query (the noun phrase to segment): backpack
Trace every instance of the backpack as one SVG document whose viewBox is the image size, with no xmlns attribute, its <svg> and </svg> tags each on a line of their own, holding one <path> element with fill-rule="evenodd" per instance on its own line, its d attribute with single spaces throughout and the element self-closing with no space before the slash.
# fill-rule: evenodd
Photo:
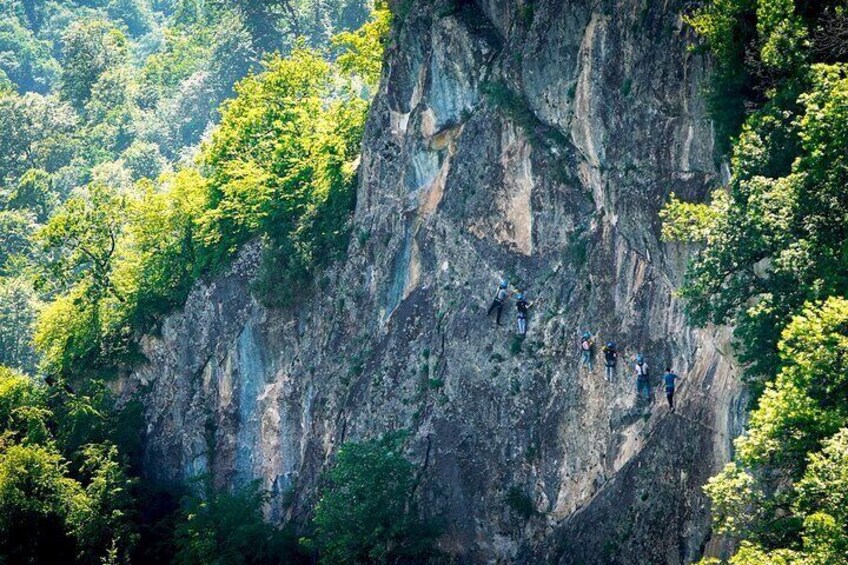
<svg viewBox="0 0 848 565">
<path fill-rule="evenodd" d="M 637 371 L 637 376 L 640 378 L 647 378 L 649 374 L 649 370 L 647 365 L 643 363 L 644 364 L 640 364 L 636 363 Z"/>
<path fill-rule="evenodd" d="M 583 338 L 581 341 L 581 349 L 584 351 L 591 351 L 592 345 L 591 341 L 589 339 Z"/>
</svg>

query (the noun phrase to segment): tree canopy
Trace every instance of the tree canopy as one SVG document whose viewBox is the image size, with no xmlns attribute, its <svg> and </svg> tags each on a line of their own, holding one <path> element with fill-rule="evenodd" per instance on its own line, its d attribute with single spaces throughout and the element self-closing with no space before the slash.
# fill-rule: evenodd
<svg viewBox="0 0 848 565">
<path fill-rule="evenodd" d="M 736 441 L 736 460 L 708 484 L 716 527 L 742 543 L 729 563 L 835 563 L 846 561 L 846 518 L 833 503 L 829 491 L 842 488 L 839 449 L 844 449 L 848 404 L 845 379 L 848 273 L 848 191 L 848 137 L 848 54 L 836 37 L 845 37 L 848 8 L 842 1 L 811 2 L 787 0 L 715 0 L 700 7 L 690 18 L 717 62 L 710 88 L 712 110 L 730 144 L 731 183 L 715 190 L 709 203 L 684 202 L 673 196 L 663 212 L 665 240 L 690 242 L 698 246 L 681 291 L 693 322 L 735 325 L 736 349 L 744 365 L 755 403 L 747 434 Z"/>
</svg>

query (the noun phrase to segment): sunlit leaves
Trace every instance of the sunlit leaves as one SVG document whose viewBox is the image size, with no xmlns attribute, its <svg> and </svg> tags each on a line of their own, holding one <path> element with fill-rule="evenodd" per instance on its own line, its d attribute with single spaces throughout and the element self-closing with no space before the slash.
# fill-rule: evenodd
<svg viewBox="0 0 848 565">
<path fill-rule="evenodd" d="M 63 37 L 62 92 L 78 108 L 82 107 L 90 97 L 92 89 L 103 73 L 124 63 L 128 54 L 126 37 L 109 22 L 102 20 L 93 20 L 74 23 Z"/>
<path fill-rule="evenodd" d="M 667 242 L 706 243 L 712 233 L 717 232 L 717 224 L 723 216 L 727 213 L 728 201 L 726 193 L 720 189 L 712 193 L 712 204 L 704 204 L 684 202 L 672 194 L 669 202 L 659 214 L 663 222 L 663 240 Z"/>
<path fill-rule="evenodd" d="M 805 552 L 798 555 L 799 563 L 831 563 L 835 555 L 845 556 L 848 519 L 844 505 L 848 468 L 846 464 L 846 431 L 840 431 L 848 421 L 848 311 L 848 299 L 832 298 L 822 304 L 809 305 L 786 327 L 779 346 L 782 368 L 775 381 L 767 386 L 750 418 L 748 433 L 736 441 L 737 460 L 709 482 L 706 490 L 714 502 L 713 518 L 721 530 L 751 542 L 750 551 L 774 549 L 803 542 Z"/>
<path fill-rule="evenodd" d="M 359 76 L 372 91 L 377 87 L 382 69 L 382 55 L 389 33 L 391 25 L 391 14 L 386 6 L 375 10 L 370 21 L 355 32 L 341 32 L 332 39 L 333 46 L 341 51 L 336 61 L 340 68 L 346 72 Z"/>
</svg>

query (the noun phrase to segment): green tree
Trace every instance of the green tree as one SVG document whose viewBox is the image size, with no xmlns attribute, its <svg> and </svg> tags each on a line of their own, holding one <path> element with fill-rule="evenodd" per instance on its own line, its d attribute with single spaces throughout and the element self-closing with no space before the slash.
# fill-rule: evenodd
<svg viewBox="0 0 848 565">
<path fill-rule="evenodd" d="M 46 387 L 38 384 L 31 377 L 5 367 L 0 367 L 0 439 L 3 447 L 12 442 L 31 444 L 45 443 L 50 439 L 48 425 L 52 414 L 48 407 Z"/>
<path fill-rule="evenodd" d="M 237 86 L 238 96 L 224 107 L 221 124 L 203 158 L 209 172 L 209 210 L 202 217 L 205 264 L 218 264 L 248 239 L 264 233 L 270 238 L 269 268 L 264 271 L 280 277 L 264 283 L 264 288 L 278 287 L 283 292 L 277 296 L 280 303 L 287 303 L 291 296 L 286 291 L 309 279 L 318 267 L 335 258 L 344 248 L 353 195 L 353 163 L 358 153 L 366 107 L 363 101 L 344 91 L 336 91 L 331 81 L 331 67 L 314 51 L 299 48 L 288 58 L 276 58 L 269 61 L 265 72 L 247 79 Z"/>
<path fill-rule="evenodd" d="M 341 51 L 336 61 L 340 69 L 352 75 L 359 76 L 372 91 L 376 90 L 381 76 L 383 60 L 382 55 L 390 32 L 392 15 L 387 6 L 383 4 L 373 11 L 371 19 L 356 31 L 341 32 L 332 38 L 331 45 Z"/>
<path fill-rule="evenodd" d="M 106 6 L 107 13 L 112 20 L 122 21 L 133 36 L 140 36 L 151 31 L 154 25 L 153 16 L 149 0 L 109 0 Z"/>
<path fill-rule="evenodd" d="M 116 292 L 111 279 L 112 258 L 115 253 L 119 237 L 125 224 L 126 199 L 104 185 L 91 185 L 86 192 L 68 200 L 36 235 L 46 259 L 44 266 L 47 274 L 39 281 L 43 287 L 53 290 L 63 290 L 85 281 L 93 299 L 109 294 L 120 300 L 124 300 Z"/>
<path fill-rule="evenodd" d="M 30 256 L 32 248 L 32 235 L 37 226 L 34 215 L 30 212 L 11 209 L 0 211 L 0 274 L 6 276 L 15 274 L 17 258 Z"/>
<path fill-rule="evenodd" d="M 31 372 L 35 372 L 37 359 L 32 342 L 38 301 L 29 281 L 24 276 L 0 278 L 0 365 L 12 367 Z"/>
<path fill-rule="evenodd" d="M 150 179 L 155 179 L 164 171 L 167 162 L 161 153 L 158 144 L 141 141 L 136 141 L 125 150 L 121 157 L 124 165 L 130 172 L 133 180 L 137 181 L 143 178 Z"/>
<path fill-rule="evenodd" d="M 180 83 L 200 69 L 209 56 L 212 38 L 212 30 L 198 26 L 199 27 L 186 30 L 179 28 L 165 28 L 164 33 L 164 44 L 160 49 L 147 58 L 142 69 L 141 87 L 146 106 L 151 106 L 161 98 L 173 95 Z"/>
<path fill-rule="evenodd" d="M 86 192 L 68 200 L 36 235 L 42 249 L 37 286 L 43 292 L 60 293 L 41 313 L 36 324 L 34 340 L 37 349 L 41 352 L 45 370 L 52 374 L 81 376 L 102 362 L 101 367 L 111 368 L 117 360 L 128 358 L 130 336 L 123 332 L 122 313 L 127 299 L 116 287 L 113 277 L 113 262 L 126 221 L 126 197 L 102 185 L 90 185 Z"/>
<path fill-rule="evenodd" d="M 92 20 L 74 23 L 63 37 L 62 93 L 78 108 L 82 108 L 91 95 L 92 89 L 103 73 L 110 69 L 124 64 L 127 58 L 127 38 L 109 22 L 102 20 Z"/>
<path fill-rule="evenodd" d="M 43 94 L 49 91 L 57 81 L 59 74 L 59 66 L 51 54 L 52 46 L 50 42 L 38 37 L 31 23 L 20 18 L 17 3 L 12 0 L 1 0 L 0 5 L 0 36 L 0 73 L 7 77 L 17 88 L 21 92 L 35 91 Z"/>
<path fill-rule="evenodd" d="M 53 96 L 44 96 L 32 93 L 20 96 L 13 93 L 0 94 L 0 183 L 13 186 L 18 182 L 25 172 L 31 169 L 42 169 L 50 173 L 70 161 L 67 151 L 70 136 L 79 122 L 73 109 Z"/>
<path fill-rule="evenodd" d="M 825 470 L 832 458 L 834 448 L 819 451 L 836 435 L 839 446 L 846 436 L 837 434 L 848 418 L 848 375 L 844 369 L 848 355 L 848 299 L 832 298 L 822 304 L 808 307 L 784 331 L 780 346 L 782 368 L 776 380 L 768 385 L 751 417 L 748 434 L 736 440 L 737 459 L 710 482 L 706 490 L 714 502 L 714 518 L 720 531 L 730 533 L 766 551 L 797 547 L 814 533 L 809 529 L 822 527 L 821 516 L 813 517 L 824 507 L 814 499 L 817 495 L 827 498 L 827 488 L 840 489 L 840 483 L 824 484 Z M 838 513 L 836 523 L 843 529 L 847 524 Z"/>
<path fill-rule="evenodd" d="M 416 479 L 414 466 L 401 454 L 402 436 L 389 435 L 381 439 L 355 443 L 346 443 L 340 448 L 333 466 L 326 472 L 326 485 L 315 511 L 316 535 L 322 563 L 390 563 L 426 557 L 432 553 L 437 528 L 421 520 L 414 502 L 414 491 Z"/>
<path fill-rule="evenodd" d="M 135 104 L 136 87 L 132 70 L 125 66 L 115 66 L 104 71 L 91 86 L 88 98 L 84 106 L 84 113 L 87 124 L 84 134 L 84 143 L 88 145 L 96 145 L 104 155 L 113 158 L 130 144 L 135 134 L 135 121 L 138 110 Z"/>
<path fill-rule="evenodd" d="M 267 502 L 267 497 L 261 493 L 257 484 L 253 483 L 231 493 L 213 491 L 208 487 L 204 497 L 190 496 L 185 500 L 182 518 L 176 529 L 177 551 L 175 563 L 187 565 L 202 563 L 213 565 L 254 565 L 284 563 L 295 563 L 299 560 L 296 538 L 265 522 L 261 511 Z"/>
<path fill-rule="evenodd" d="M 104 441 L 100 431 L 87 430 L 75 438 L 72 447 L 65 437 L 55 441 L 50 430 L 68 427 L 70 420 L 80 420 L 79 415 L 72 415 L 64 403 L 60 403 L 58 413 L 49 408 L 56 403 L 48 387 L 12 370 L 0 368 L 0 557 L 13 562 L 58 562 L 76 556 L 74 562 L 98 564 L 110 556 L 126 563 L 137 539 L 133 492 L 135 481 L 130 478 L 115 446 Z M 59 450 L 60 445 L 69 451 L 71 459 L 64 459 Z M 80 433 L 79 424 L 71 424 Z"/>
<path fill-rule="evenodd" d="M 136 481 L 128 476 L 115 446 L 108 444 L 89 444 L 81 449 L 81 474 L 86 486 L 84 503 L 76 507 L 69 518 L 70 528 L 77 541 L 79 563 L 104 563 L 107 558 L 114 563 L 127 563 L 138 539 L 135 524 L 133 489 Z"/>
<path fill-rule="evenodd" d="M 84 503 L 84 491 L 80 485 L 66 476 L 66 466 L 57 452 L 38 445 L 12 445 L 0 450 L 0 549 L 8 561 L 22 563 L 42 563 L 53 562 L 74 554 L 75 543 L 66 522 L 68 516 Z"/>
<path fill-rule="evenodd" d="M 51 176 L 42 169 L 30 169 L 20 177 L 16 186 L 8 198 L 7 208 L 15 210 L 27 210 L 33 213 L 40 224 L 46 221 L 57 204 L 59 196 L 52 188 Z"/>
</svg>

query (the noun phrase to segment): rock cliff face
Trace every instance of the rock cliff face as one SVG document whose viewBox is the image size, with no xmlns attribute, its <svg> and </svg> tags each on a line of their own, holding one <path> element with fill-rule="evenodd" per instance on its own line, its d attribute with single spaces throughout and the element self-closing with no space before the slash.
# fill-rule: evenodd
<svg viewBox="0 0 848 565">
<path fill-rule="evenodd" d="M 711 126 L 699 93 L 708 63 L 688 49 L 695 39 L 682 21 L 683 0 L 475 0 L 436 1 L 410 0 L 397 4 L 398 25 L 366 133 L 353 237 L 348 260 L 322 279 L 295 309 L 266 310 L 249 295 L 259 249 L 247 247 L 227 274 L 197 286 L 182 312 L 170 316 L 142 345 L 149 361 L 124 380 L 125 390 L 144 392 L 148 473 L 170 481 L 208 472 L 220 486 L 258 478 L 275 495 L 269 518 L 282 521 L 304 518 L 313 503 L 320 472 L 341 443 L 399 429 L 411 430 L 407 455 L 423 469 L 420 496 L 428 513 L 449 518 L 441 545 L 461 562 L 578 563 L 685 563 L 711 550 L 708 503 L 700 487 L 730 457 L 731 439 L 742 430 L 744 399 L 728 355 L 726 334 L 689 328 L 676 297 L 688 250 L 661 244 L 658 211 L 671 191 L 689 199 L 701 196 L 717 181 Z M 626 360 L 643 351 L 652 368 L 655 386 L 667 362 L 684 376 L 677 414 L 669 414 L 658 391 L 649 405 L 637 402 L 632 370 L 622 361 L 612 382 L 606 382 L 599 362 L 592 373 L 578 367 L 578 331 L 586 329 L 618 343 Z M 514 302 L 509 301 L 501 328 L 485 313 L 501 277 L 507 277 L 534 301 L 526 341 L 516 341 Z M 526 494 L 537 512 L 522 517 L 505 502 L 507 492 Z"/>
</svg>

